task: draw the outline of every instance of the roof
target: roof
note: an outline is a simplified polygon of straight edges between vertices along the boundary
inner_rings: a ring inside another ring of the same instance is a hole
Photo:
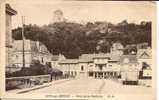
[[[78,62],[81,63],[90,63],[94,61],[91,59],[79,59]]]
[[[6,13],[11,14],[9,15],[13,15],[17,14],[17,11],[11,8],[11,7],[7,2],[6,7]]]
[[[99,53],[97,54],[93,53],[95,54],[82,54],[79,58],[79,62],[93,62],[93,59],[98,58],[102,59],[106,58],[110,59],[110,57],[111,57],[109,53]]]
[[[79,55],[79,59],[91,59],[96,55],[94,54],[82,54],[80,57]]]
[[[93,59],[110,59],[110,57],[108,56],[97,56],[93,57]]]
[[[26,39],[24,43],[24,50],[27,51],[35,52],[46,53],[50,53],[47,49],[45,45],[40,42],[36,41],[34,41]],[[17,52],[22,52],[23,48],[22,44],[23,46],[23,44],[22,40],[16,40],[13,42],[14,46],[14,51]]]
[[[148,48],[148,43],[146,42],[142,43],[137,44],[137,48],[140,49]]]
[[[51,59],[53,61],[55,61],[59,60],[59,55],[53,55]]]
[[[122,64],[126,63],[124,64],[129,63],[138,63],[137,60],[137,56],[135,55],[124,55],[120,57],[120,63]]]
[[[103,58],[101,59],[105,58],[109,58],[110,61],[119,61],[120,60],[120,56],[115,55],[108,53],[101,53],[99,54],[82,54],[79,58],[79,62],[93,62],[93,59],[96,58]]]
[[[79,56],[79,63],[84,63],[93,62],[93,57],[96,55],[94,54],[81,54],[83,55]]]
[[[125,49],[129,49],[133,48],[137,46],[136,44],[129,44],[127,45],[126,45]]]
[[[24,45],[25,51],[31,51],[32,49],[36,51],[38,50],[35,48],[38,48],[33,46],[36,46],[32,40],[32,42],[29,40],[25,40]],[[14,46],[14,50],[16,51],[20,51],[20,53],[23,49],[23,45],[22,47],[23,43],[22,40],[16,40],[13,42]],[[32,45],[32,46],[31,47],[31,45]],[[34,47],[34,48],[33,49],[33,47]]]
[[[77,64],[78,63],[78,59],[68,59],[60,61],[60,64]]]
[[[62,72],[62,71],[56,68],[52,68],[51,73],[58,73]]]
[[[115,63],[119,61],[115,60],[110,60],[107,62],[111,63]]]
[[[152,53],[150,48],[148,49],[139,49],[137,52],[137,58],[142,59],[150,59],[152,57]]]
[[[115,49],[116,50],[122,50],[124,48],[122,44],[120,42],[116,42],[112,44],[111,48]]]
[[[100,54],[96,54],[93,58],[110,58],[110,54],[108,53],[98,53]]]
[[[121,56],[119,56],[111,54],[111,59],[109,60],[114,61],[119,61]]]

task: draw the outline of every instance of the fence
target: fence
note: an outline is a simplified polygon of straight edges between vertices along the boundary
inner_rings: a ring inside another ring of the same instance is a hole
[[[51,77],[50,79],[50,75],[40,75],[36,76],[31,76],[17,77],[6,78],[6,90],[17,89],[26,88],[31,87],[37,85],[39,85],[50,81]]]

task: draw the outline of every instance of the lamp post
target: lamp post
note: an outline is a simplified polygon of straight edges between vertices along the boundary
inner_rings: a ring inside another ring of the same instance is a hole
[[[25,47],[24,44],[25,46],[25,42],[24,29],[24,24],[25,20],[23,15],[22,18],[22,50],[23,58],[22,56],[23,60],[23,67],[25,67]]]

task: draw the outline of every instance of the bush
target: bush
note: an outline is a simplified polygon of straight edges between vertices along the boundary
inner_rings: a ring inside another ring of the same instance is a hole
[[[33,60],[30,66],[31,67],[24,67],[19,71],[14,72],[12,73],[8,73],[7,71],[6,76],[7,77],[16,77],[25,76],[29,76],[42,75],[49,74],[49,72],[45,70],[48,70],[48,66],[45,66],[39,63],[41,62],[37,60]]]

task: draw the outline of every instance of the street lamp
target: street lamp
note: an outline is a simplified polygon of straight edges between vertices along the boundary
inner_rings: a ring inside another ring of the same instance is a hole
[[[25,18],[26,17],[22,16],[22,48],[23,60],[23,67],[25,67],[25,47],[24,44],[25,46],[25,41],[24,30],[24,26]]]

